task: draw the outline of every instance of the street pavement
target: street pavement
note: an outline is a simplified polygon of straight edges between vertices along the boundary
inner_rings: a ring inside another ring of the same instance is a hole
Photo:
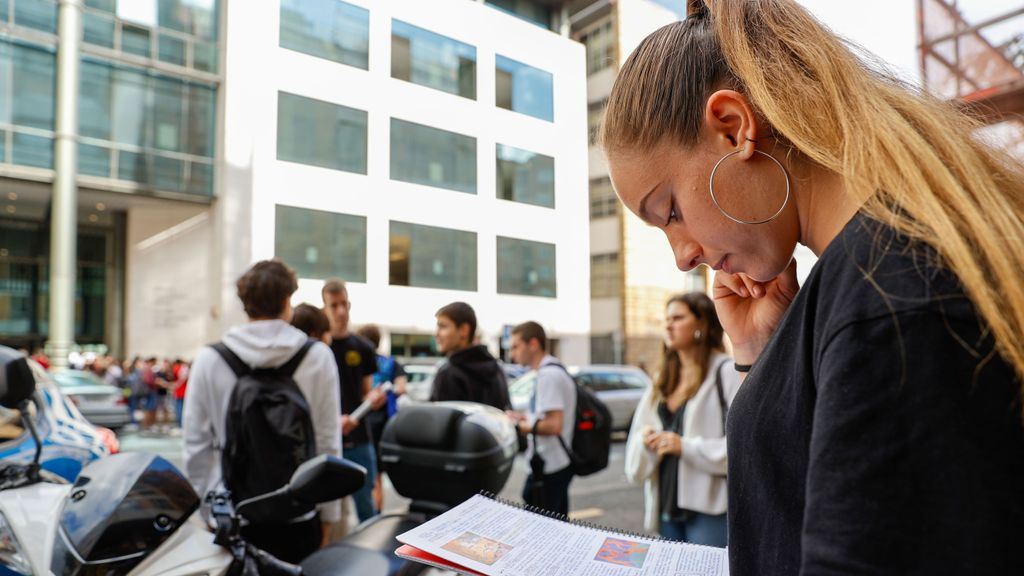
[[[623,473],[624,435],[613,444],[608,468],[592,476],[575,478],[570,486],[570,516],[576,519],[624,531],[639,532],[643,530],[643,496],[641,487],[628,484]],[[156,453],[182,469],[182,440],[180,436],[129,432],[119,436],[122,451]],[[520,503],[522,490],[529,469],[527,462],[519,455],[516,461],[510,478],[499,496]],[[384,512],[399,512],[404,510],[409,501],[396,493],[390,484],[385,480]],[[349,521],[353,526],[355,522],[354,512]]]

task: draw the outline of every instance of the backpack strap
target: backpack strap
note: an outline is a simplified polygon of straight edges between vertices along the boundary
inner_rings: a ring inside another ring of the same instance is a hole
[[[723,436],[726,431],[726,423],[728,408],[725,398],[722,380],[722,371],[727,362],[727,360],[720,363],[716,372],[716,376],[715,383],[718,400],[720,405]]]
[[[277,369],[280,374],[288,377],[292,377],[295,371],[306,355],[308,351],[317,340],[308,339],[293,356],[284,364]]]
[[[218,342],[211,346],[225,361],[238,378],[250,372],[250,368],[232,351],[222,342]]]

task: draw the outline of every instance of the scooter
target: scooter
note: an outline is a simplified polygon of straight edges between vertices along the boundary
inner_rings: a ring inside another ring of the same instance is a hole
[[[35,459],[29,464],[0,462],[0,575],[19,574],[166,576],[303,575],[303,568],[282,562],[245,541],[241,534],[247,506],[273,499],[287,499],[309,506],[337,499],[355,492],[365,482],[365,469],[341,458],[323,455],[306,462],[295,471],[288,484],[275,491],[233,505],[228,493],[210,493],[206,502],[217,529],[211,533],[200,509],[200,498],[177,468],[159,456],[138,453],[113,455],[86,466],[73,485],[40,469],[41,448],[32,419],[23,419],[37,444]],[[25,415],[36,385],[25,358],[10,348],[0,347],[0,405],[10,408],[20,407]]]

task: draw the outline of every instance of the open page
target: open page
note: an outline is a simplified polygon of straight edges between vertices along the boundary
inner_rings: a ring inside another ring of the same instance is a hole
[[[399,536],[399,541],[459,565],[489,576],[728,576],[727,549],[656,540],[608,532],[548,517],[478,495],[442,515]]]

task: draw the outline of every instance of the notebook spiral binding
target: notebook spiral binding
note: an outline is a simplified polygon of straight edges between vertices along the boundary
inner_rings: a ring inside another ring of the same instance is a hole
[[[628,531],[588,522],[572,519],[565,515],[555,512],[533,506],[523,504],[502,498],[491,492],[481,490],[480,495],[488,498],[505,505],[525,510],[532,513],[575,525],[596,530],[602,532],[607,532],[628,537],[659,542],[677,542],[677,541],[654,535]]]

